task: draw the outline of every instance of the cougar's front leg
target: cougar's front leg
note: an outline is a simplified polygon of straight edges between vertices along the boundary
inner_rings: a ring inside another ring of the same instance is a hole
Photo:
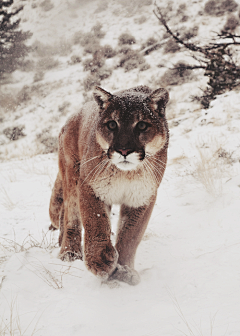
[[[109,215],[109,207],[96,196],[92,188],[84,182],[79,191],[80,210],[82,223],[85,231],[84,238],[84,258],[87,268],[96,275],[106,280],[116,267],[118,256],[116,249],[112,246],[110,238],[111,232],[111,227]]]
[[[141,280],[137,273],[134,269],[134,260],[137,248],[143,236],[150,218],[155,202],[156,198],[157,197],[153,196],[149,205],[144,206],[137,208],[132,208],[125,205],[121,205],[120,214],[117,237],[116,242],[116,248],[119,254],[118,263],[120,265],[112,276],[114,278],[123,281],[127,282],[133,285],[137,284]]]

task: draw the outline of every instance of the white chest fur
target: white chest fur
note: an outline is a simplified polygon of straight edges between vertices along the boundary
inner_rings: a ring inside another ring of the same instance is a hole
[[[101,176],[96,180],[90,183],[97,197],[98,197],[108,205],[117,204],[123,204],[132,207],[136,208],[148,204],[151,197],[153,195],[156,193],[157,186],[151,175],[146,172],[141,171],[135,172],[125,172],[119,170],[113,174],[104,174],[106,176]]]

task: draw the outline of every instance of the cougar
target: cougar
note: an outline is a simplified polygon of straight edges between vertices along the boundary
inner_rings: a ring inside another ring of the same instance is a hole
[[[63,260],[71,261],[75,259],[84,259],[87,268],[104,281],[115,279],[134,285],[140,282],[140,276],[134,268],[134,260],[137,248],[143,236],[150,218],[156,199],[158,188],[160,184],[166,167],[168,142],[169,137],[167,122],[165,116],[165,107],[168,101],[168,93],[163,87],[153,91],[148,86],[139,86],[112,94],[99,87],[94,90],[94,100],[83,105],[79,113],[72,116],[61,130],[59,137],[59,171],[53,189],[50,202],[50,214],[51,224],[49,229],[60,229],[59,243],[61,247],[59,257]],[[120,212],[115,247],[111,240],[110,212],[113,204],[120,204]],[[82,249],[82,225],[84,229],[84,244]]]

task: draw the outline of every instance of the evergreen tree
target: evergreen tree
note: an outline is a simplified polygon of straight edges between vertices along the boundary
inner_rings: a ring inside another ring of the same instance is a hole
[[[16,15],[23,9],[23,7],[13,10],[10,8],[14,1],[15,0],[0,0],[0,78],[3,78],[5,73],[10,73],[14,71],[18,68],[23,64],[24,58],[28,53],[31,47],[26,46],[24,42],[32,35],[29,31],[23,33],[19,28],[20,19],[16,19]]]

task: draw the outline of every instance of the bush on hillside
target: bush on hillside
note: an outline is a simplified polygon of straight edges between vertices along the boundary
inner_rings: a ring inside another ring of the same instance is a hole
[[[71,51],[72,46],[71,43],[63,39],[61,41],[50,44],[45,44],[38,40],[37,40],[32,44],[31,48],[35,55],[39,57],[54,56],[58,55],[63,56],[64,56],[68,55]]]
[[[164,54],[171,53],[175,53],[180,50],[180,48],[178,44],[174,39],[170,38],[164,46],[163,51]]]
[[[102,31],[102,24],[100,23],[98,23],[92,27],[91,31],[96,38],[100,39],[104,37],[106,33]]]
[[[124,68],[125,70],[125,72],[127,72],[133,69],[138,68],[138,66],[145,63],[145,60],[143,56],[137,51],[129,49],[120,59],[120,61],[119,66]]]
[[[147,17],[143,15],[142,16],[134,19],[134,22],[137,24],[142,24],[146,22],[147,21]]]
[[[134,36],[128,33],[124,33],[120,35],[118,39],[118,44],[120,45],[124,45],[126,44],[131,45],[136,43],[136,40]]]
[[[9,140],[14,141],[15,141],[21,138],[26,136],[23,131],[25,127],[24,125],[18,125],[20,126],[8,127],[3,130],[3,133]]]
[[[204,12],[209,15],[212,16],[221,16],[225,14],[227,12],[233,12],[237,10],[238,4],[233,0],[208,0],[205,5],[204,8]]]
[[[38,61],[36,66],[37,68],[37,70],[50,70],[57,67],[59,64],[58,60],[57,60],[52,57],[44,57],[42,58]]]
[[[49,11],[54,8],[54,7],[53,3],[49,0],[44,0],[44,1],[40,3],[40,8],[41,6],[42,10],[46,12]]]
[[[97,86],[101,84],[101,80],[100,79],[97,75],[93,74],[95,75],[91,75],[87,76],[83,82],[83,86],[85,91],[90,91],[93,87],[97,85]]]
[[[180,62],[176,63],[172,69],[168,69],[161,78],[160,82],[165,86],[169,86],[180,85],[184,83],[189,82],[192,78],[192,72],[191,70],[186,68],[186,64],[187,65],[184,61],[178,61]]]
[[[109,45],[104,45],[104,46],[100,48],[100,52],[102,53],[103,57],[107,58],[111,58],[115,56],[117,54],[115,50]]]
[[[223,31],[230,31],[230,32],[235,30],[240,24],[240,20],[235,16],[234,15],[230,15],[227,19],[225,24],[223,28]]]

